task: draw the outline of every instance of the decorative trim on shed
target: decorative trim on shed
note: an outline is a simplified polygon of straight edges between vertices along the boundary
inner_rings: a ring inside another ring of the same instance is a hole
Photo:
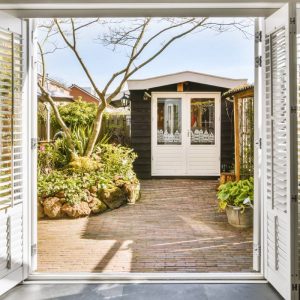
[[[230,89],[240,85],[244,85],[247,84],[247,79],[235,79],[217,76],[203,73],[199,73],[191,71],[184,71],[181,72],[143,79],[133,79],[127,81],[129,91],[130,90],[142,90],[174,84],[181,83],[186,81],[215,86]]]

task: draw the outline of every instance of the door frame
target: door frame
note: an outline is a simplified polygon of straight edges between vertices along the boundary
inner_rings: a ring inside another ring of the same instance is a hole
[[[21,125],[23,129],[21,140],[22,153],[21,151],[22,159],[21,167],[22,169],[22,203],[16,204],[16,206],[21,207],[22,211],[22,265],[15,270],[9,273],[0,280],[4,282],[0,285],[0,294],[8,290],[16,285],[16,282],[20,282],[28,277],[30,273],[31,257],[31,252],[30,248],[31,242],[31,234],[32,226],[30,210],[31,210],[31,177],[32,171],[30,167],[30,159],[31,155],[30,144],[30,110],[29,110],[31,99],[30,95],[31,93],[30,84],[31,80],[30,73],[31,68],[30,61],[28,58],[30,52],[29,47],[30,43],[28,38],[29,34],[29,20],[20,20],[9,14],[0,11],[1,23],[1,27],[9,32],[21,34],[20,35],[22,39],[23,47],[22,46],[23,58],[22,67],[24,70],[23,76],[22,97],[20,100],[21,110],[22,114]],[[3,208],[2,212],[6,210],[9,215],[10,211],[14,209],[14,205],[7,208]]]
[[[105,16],[112,14],[118,16],[138,16],[145,11],[144,3],[102,3],[87,4],[82,1],[74,1],[68,4],[48,3],[42,4],[13,4],[8,2],[0,4],[0,10],[4,10],[18,17],[26,17],[30,18],[39,17],[64,17],[71,16],[76,17],[81,17],[94,15]],[[147,6],[150,15],[155,16],[158,12],[162,16],[186,16],[188,12],[194,15],[212,15],[217,17],[236,16],[252,16],[261,17],[269,15],[282,6],[282,1],[267,0],[262,3],[255,1],[240,1],[240,3],[232,3],[232,1],[225,1],[221,3],[204,3],[200,0],[196,3],[180,3],[181,5],[172,1],[166,4],[152,3]],[[259,274],[245,274],[237,273],[233,274],[227,273],[219,274],[215,273],[208,276],[202,274],[194,275],[200,280],[214,280],[232,282],[236,280],[244,280],[263,279],[264,267],[261,263],[261,269]],[[115,282],[117,276],[102,276],[87,274],[70,275],[64,274],[49,274],[43,275],[39,274],[29,275],[29,279],[36,280],[56,280],[71,280],[86,279],[88,280],[109,278]],[[168,277],[174,279],[170,274],[162,274],[162,276],[157,276],[158,280]],[[29,187],[37,185],[29,178]],[[295,5],[295,0],[285,1],[294,5]],[[127,274],[123,277],[135,279]],[[32,91],[34,89],[35,80],[32,83]],[[36,174],[31,174],[31,178],[35,178]],[[36,203],[34,198],[31,203]],[[29,252],[33,249],[29,246]],[[261,218],[263,220],[263,210]],[[137,280],[144,276],[139,276]],[[37,95],[33,92],[33,96]],[[31,123],[34,124],[34,119]],[[37,170],[32,170],[33,173]],[[191,276],[185,277],[190,278]]]
[[[219,176],[220,172],[221,139],[221,134],[220,130],[221,126],[221,92],[211,92],[207,91],[196,92],[198,91],[190,92],[165,92],[151,92],[151,99],[151,176],[205,176]],[[215,99],[215,145],[190,145],[190,139],[191,130],[190,126],[191,122],[190,117],[190,101],[192,97],[198,98],[209,97]],[[181,145],[157,145],[157,101],[159,97],[164,98],[181,98],[181,138],[182,136]],[[217,148],[216,158],[219,162],[219,167],[217,173],[204,175],[204,174],[191,175],[187,169],[188,159],[188,147],[196,147],[198,146],[205,147],[213,146]],[[184,169],[182,174],[172,173],[174,174],[158,174],[154,169],[155,160],[160,148],[166,148],[170,147],[170,149],[177,146],[181,146],[184,157]]]

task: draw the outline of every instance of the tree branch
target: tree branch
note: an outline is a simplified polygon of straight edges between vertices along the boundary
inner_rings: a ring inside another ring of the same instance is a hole
[[[76,38],[75,27],[73,18],[71,18],[72,33],[73,39],[73,46],[75,50],[76,48]]]
[[[193,19],[189,19],[186,21],[173,25],[163,29],[148,39],[142,46],[134,55],[130,57],[130,65],[134,64],[133,63],[143,51],[153,40],[157,38],[164,33],[165,33],[170,30],[174,29],[178,27],[186,25],[196,20],[194,19],[196,18],[191,18]],[[109,87],[116,78],[124,73],[128,70],[128,63],[123,69],[119,71],[114,74],[113,75],[108,82],[103,91],[104,95],[105,95]]]
[[[74,45],[71,44],[64,33],[57,19],[54,19],[54,21],[58,29],[60,34],[65,42],[73,52],[75,55],[82,68],[89,80],[94,89],[98,96],[101,101],[102,106],[105,108],[107,104],[105,100],[105,98],[103,94],[98,88],[89,71],[79,54]],[[73,37],[76,39],[75,33],[74,32]]]
[[[88,26],[93,24],[99,22],[99,18],[96,19],[81,25],[75,28],[74,30],[77,31]]]
[[[72,152],[74,152],[75,148],[73,143],[70,129],[67,127],[60,114],[58,108],[55,103],[53,99],[50,95],[48,91],[47,92],[43,86],[42,86],[41,82],[38,82],[38,85],[40,89],[42,94],[41,96],[42,100],[48,102],[51,106],[52,108],[57,121],[60,126],[65,134],[67,142]]]
[[[44,88],[45,84],[45,62],[44,55],[41,44],[38,41],[37,45],[38,43],[38,47],[40,52],[41,57],[42,69],[42,81],[41,83]]]
[[[207,19],[208,18],[203,18],[203,19],[191,28],[175,36],[174,36],[167,42],[153,55],[145,61],[133,69],[132,71],[125,74],[121,82],[114,92],[106,99],[107,103],[110,103],[113,98],[120,92],[128,78],[134,74],[136,72],[143,67],[148,64],[161,54],[164,50],[166,50],[168,46],[178,39],[192,32],[201,26]]]
[[[115,73],[107,83],[104,89],[103,90],[103,94],[106,95],[106,93],[109,87],[115,79],[116,78],[120,75],[125,72],[128,72],[133,62],[134,62],[138,46],[142,40],[143,37],[145,32],[146,28],[150,22],[151,18],[147,18],[144,23],[138,36],[136,39],[136,41],[133,46],[129,60],[127,65],[124,69],[120,71]]]
[[[47,91],[45,87],[46,83],[45,62],[43,49],[40,43],[38,41],[38,46],[40,53],[41,57],[42,69],[42,80],[37,82],[41,92],[41,97],[43,101],[47,101],[51,106],[58,122],[66,136],[67,142],[72,152],[73,150],[74,152],[74,145],[72,140],[71,133],[69,129],[66,125],[62,118],[56,105],[48,90]]]

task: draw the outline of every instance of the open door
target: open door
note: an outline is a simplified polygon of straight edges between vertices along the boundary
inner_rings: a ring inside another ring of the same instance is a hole
[[[287,4],[265,20],[265,137],[264,146],[265,150],[264,205],[264,243],[265,277],[278,291],[286,299],[296,299],[297,292],[296,259],[295,237],[297,205],[297,145],[296,140],[297,136],[296,125],[296,92],[295,52],[295,18],[291,17],[295,11],[291,4]]]
[[[26,28],[26,23],[21,20],[0,12],[0,294],[2,294],[26,278],[28,273],[29,257],[28,245],[29,239],[29,199],[27,191],[28,183],[28,176],[24,174],[28,169],[28,161],[25,153],[27,152],[28,137],[27,133],[28,129],[26,117],[28,104],[26,103],[28,92],[26,87],[28,82],[27,75],[27,50],[26,43],[27,39]]]

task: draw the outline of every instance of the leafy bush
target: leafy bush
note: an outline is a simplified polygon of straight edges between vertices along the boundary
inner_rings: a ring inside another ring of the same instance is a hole
[[[224,184],[220,185],[219,189],[217,194],[219,202],[219,210],[225,210],[227,205],[230,205],[244,208],[253,204],[254,194],[254,180],[252,176],[248,179],[232,182],[228,182]],[[249,203],[243,203],[247,198],[249,199]]]
[[[84,128],[91,127],[96,116],[97,110],[97,105],[94,103],[90,103],[79,100],[65,105],[59,106],[59,111],[62,118],[67,126],[72,130],[80,127]],[[56,119],[54,114],[52,112],[51,119],[51,124],[54,131],[59,131],[61,129]]]
[[[39,146],[38,155],[38,160],[37,160],[39,172],[44,173],[48,173],[52,171],[56,166],[58,161],[60,158],[60,154],[57,152],[52,144],[43,144]]]
[[[95,149],[95,154],[101,157],[101,161],[103,165],[104,172],[110,176],[121,176],[127,179],[130,179],[136,176],[133,170],[133,163],[137,157],[136,153],[132,149],[119,145],[106,144],[102,144]]]
[[[109,179],[105,178],[101,172],[81,173],[77,173],[70,170],[64,169],[66,170],[56,170],[48,174],[40,174],[38,181],[38,195],[41,197],[50,197],[54,196],[58,193],[64,192],[65,201],[71,204],[77,203],[86,200],[86,190],[91,188],[93,186],[97,186],[98,188],[102,188],[110,183]]]
[[[43,174],[47,174],[51,172],[52,170],[62,168],[66,166],[69,162],[71,156],[66,144],[63,140],[64,139],[58,139],[54,142],[40,145],[38,151],[38,172]]]
[[[96,156],[90,157],[83,156],[79,156],[73,153],[71,161],[68,166],[68,168],[69,168],[76,172],[81,173],[96,171],[100,171],[101,169],[100,157]]]
[[[63,192],[65,201],[72,204],[85,200],[86,194],[85,190],[89,190],[93,185],[100,189],[115,186],[115,180],[120,179],[124,181],[136,182],[138,181],[133,170],[133,162],[137,156],[132,149],[115,145],[105,144],[100,145],[91,157],[83,157],[75,154],[71,154],[71,162],[65,164],[63,168],[57,168],[60,155],[62,149],[61,145],[54,144],[47,147],[48,154],[43,153],[43,160],[39,161],[41,171],[38,177],[38,193],[39,197],[50,197],[54,196],[58,193]],[[51,171],[43,171],[51,160]],[[49,158],[47,161],[47,154]]]

